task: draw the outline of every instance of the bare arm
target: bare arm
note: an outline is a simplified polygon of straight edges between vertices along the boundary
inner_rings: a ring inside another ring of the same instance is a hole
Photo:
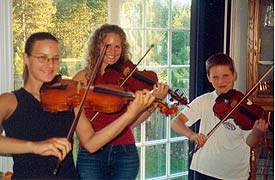
[[[37,154],[43,156],[55,156],[61,160],[62,160],[66,157],[67,153],[71,151],[71,145],[69,141],[65,138],[52,138],[47,140],[36,142],[21,140],[7,137],[3,136],[0,136],[0,154],[21,154],[30,153]]]
[[[256,120],[253,127],[252,131],[248,136],[246,140],[246,143],[251,147],[255,147],[262,139],[264,134],[267,132],[268,128],[268,124],[265,120],[261,119],[260,120]]]
[[[152,93],[156,98],[157,99],[162,100],[167,96],[169,87],[168,86],[168,85],[161,83],[157,83],[153,88],[153,93]],[[151,116],[152,112],[156,109],[152,106],[150,107],[138,116],[137,115],[137,119],[131,125],[132,129],[133,128],[139,125]]]
[[[34,142],[22,140],[11,138],[4,136],[0,135],[0,154],[16,154],[31,153],[38,154],[43,156],[47,156],[52,155],[57,157],[61,160],[65,158],[66,154],[70,151],[71,151],[71,145],[69,141],[65,138],[53,138],[43,141],[38,142]],[[12,114],[17,106],[17,101],[14,94],[9,93],[5,93],[5,94],[0,95],[0,118],[1,126],[3,121],[7,120]]]
[[[143,122],[149,118],[155,109],[156,108],[153,108],[149,107],[148,109],[144,110],[141,114],[136,117],[136,120],[133,121],[131,125],[131,128],[134,128],[139,125]]]
[[[207,139],[205,135],[200,133],[201,134],[196,134],[195,132],[185,125],[185,124],[188,120],[186,116],[182,113],[174,119],[172,120],[171,125],[172,129],[179,134],[183,135],[189,138],[190,141],[195,141],[196,144],[200,147],[202,147],[206,141]]]
[[[171,125],[172,129],[177,133],[185,136],[189,138],[191,136],[196,133],[185,125],[185,124],[188,120],[186,116],[184,114],[180,114],[180,115],[176,117],[176,118],[172,120]]]
[[[119,134],[135,119],[137,115],[144,111],[154,100],[155,99],[153,95],[146,90],[142,90],[144,91],[138,91],[135,93],[136,97],[133,102],[130,103],[127,108],[127,111],[115,121],[99,131],[95,132],[90,123],[83,112],[81,115],[81,117],[77,126],[76,131],[80,141],[89,152],[94,152],[116,137]]]

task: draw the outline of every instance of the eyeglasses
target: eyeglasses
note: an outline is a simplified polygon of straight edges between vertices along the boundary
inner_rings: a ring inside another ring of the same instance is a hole
[[[37,59],[40,63],[44,64],[48,63],[51,59],[53,63],[56,64],[60,64],[60,59],[61,58],[57,57],[50,58],[46,56],[41,56],[43,55],[39,56],[29,55]]]

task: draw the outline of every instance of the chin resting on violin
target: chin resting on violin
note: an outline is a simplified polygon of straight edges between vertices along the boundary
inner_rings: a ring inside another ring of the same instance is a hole
[[[227,118],[229,110],[242,98],[237,97],[241,94],[233,89],[233,84],[237,77],[235,72],[233,60],[228,56],[220,52],[209,57],[206,62],[206,69],[208,81],[213,85],[214,91],[202,95],[194,99],[189,105],[190,108],[185,108],[178,117],[172,120],[171,127],[178,133],[187,136],[191,142],[193,140],[198,148],[194,151],[192,161],[190,168],[197,172],[196,179],[248,179],[250,168],[250,147],[255,147],[261,140],[268,128],[268,124],[264,119],[261,109],[250,105],[247,99]],[[191,129],[187,127],[200,120],[200,126],[199,131],[197,134]],[[248,112],[257,108],[254,119],[250,118],[254,112]],[[225,117],[225,121],[221,121]],[[247,123],[245,125],[242,120]]]
[[[135,179],[138,173],[139,167],[139,159],[132,129],[147,119],[155,108],[154,105],[143,112],[135,114],[136,118],[131,125],[127,126],[119,136],[110,141],[99,151],[95,154],[87,152],[80,143],[80,146],[77,161],[77,168],[81,179]],[[129,44],[128,44],[125,32],[117,25],[104,24],[96,30],[91,36],[88,43],[88,48],[86,56],[87,65],[86,68],[78,72],[73,78],[75,80],[87,84],[91,73],[94,69],[101,51],[106,47],[106,52],[103,57],[103,61],[98,71],[93,85],[108,84],[113,84],[120,85],[122,78],[115,74],[108,76],[105,75],[111,65],[121,69],[123,63],[130,60]],[[91,119],[91,123],[95,130],[97,131],[111,123],[116,123],[118,117],[125,115],[126,107],[119,111],[114,113],[97,113],[88,108],[85,108],[85,114]],[[168,86],[162,83],[158,83],[151,87],[153,96],[157,99],[163,100],[167,96],[168,90]],[[135,92],[136,90],[149,89],[139,86],[139,83],[135,83],[134,79],[130,79],[122,87],[126,91],[130,91]],[[111,164],[108,160],[109,158],[116,159]],[[95,160],[101,164],[93,165]],[[116,154],[112,153],[114,151],[120,152]],[[112,78],[112,83],[108,82]],[[122,167],[127,167],[126,169]]]

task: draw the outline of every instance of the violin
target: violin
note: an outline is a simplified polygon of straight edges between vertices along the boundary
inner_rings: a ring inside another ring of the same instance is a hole
[[[105,83],[110,84],[116,84],[120,85],[129,91],[130,91],[134,92],[138,90],[145,89],[151,90],[153,89],[153,85],[155,85],[158,80],[157,74],[153,71],[149,71],[145,70],[141,71],[140,70],[136,70],[132,72],[131,76],[127,77],[131,72],[131,71],[137,66],[130,61],[128,60],[122,64],[122,67],[120,71],[113,69],[107,69],[103,76]],[[180,104],[185,105],[189,104],[188,103],[187,98],[183,97],[182,97],[175,92],[169,88],[168,91],[172,98],[177,100]]]
[[[136,66],[137,65],[133,64],[130,60],[127,60],[122,63],[120,70],[112,69],[107,69],[104,74],[103,77],[104,82],[108,84],[113,84],[122,85],[125,89],[129,91],[134,92],[138,90],[145,89],[152,90],[155,83],[153,84],[147,83],[141,80],[139,76],[144,76],[151,80],[151,81],[156,82],[158,81],[158,78],[155,72],[151,71],[144,70],[142,71],[137,70],[133,72],[132,76],[128,76],[130,77],[125,81],[127,77]]]
[[[79,82],[74,80],[68,79],[62,79],[60,75],[57,75],[53,82],[43,85],[40,91],[40,100],[44,110],[47,111],[52,112],[70,110],[80,105],[83,95],[87,87],[85,87]],[[89,87],[89,91],[84,102],[83,106],[91,108],[94,111],[105,113],[113,113],[117,112],[123,108],[125,104],[127,104],[129,100],[136,98],[134,93],[125,92],[123,88],[117,85],[111,84],[107,84],[105,85],[101,85],[93,86]],[[177,113],[177,109],[173,106],[170,108],[164,103],[158,100],[155,100],[152,106],[156,108],[160,108],[160,113],[167,115],[172,115]]]
[[[255,121],[261,118],[264,119],[265,117],[264,110],[261,106],[257,105],[246,99],[238,106],[238,108],[227,118],[233,118],[234,122],[242,129],[244,130],[248,130],[252,129]],[[214,114],[220,119],[224,119],[225,116],[236,104],[239,101],[245,96],[240,92],[236,90],[232,89],[227,92],[228,93],[223,93],[218,96],[213,107]]]

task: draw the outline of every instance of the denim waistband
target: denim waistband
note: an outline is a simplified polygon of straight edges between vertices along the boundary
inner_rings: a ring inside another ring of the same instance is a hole
[[[100,148],[98,151],[107,150],[114,150],[125,149],[136,148],[136,147],[135,143],[131,144],[127,144],[113,145],[106,145]],[[79,149],[88,151],[84,148],[82,147],[79,147]]]

